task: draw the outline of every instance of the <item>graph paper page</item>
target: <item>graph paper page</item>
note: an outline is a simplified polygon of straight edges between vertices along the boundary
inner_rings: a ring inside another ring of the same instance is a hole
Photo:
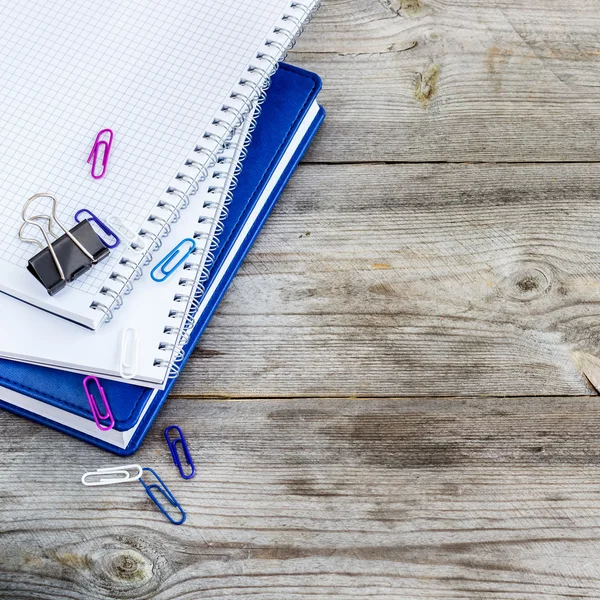
[[[82,0],[18,0],[0,3],[0,269],[0,290],[50,311],[91,318],[90,305],[121,256],[123,244],[111,252],[111,256],[52,298],[26,269],[27,260],[40,249],[18,239],[23,202],[36,193],[51,192],[58,200],[58,215],[69,229],[74,226],[73,213],[85,207],[104,219],[114,213],[139,230],[206,129],[287,6],[290,0]],[[100,180],[92,179],[87,159],[98,131],[111,127],[115,135],[106,176]],[[136,302],[135,291],[125,301]]]
[[[178,274],[159,284],[152,280],[149,269],[145,269],[142,277],[135,282],[135,291],[143,298],[151,297],[152,302],[126,303],[114,313],[114,318],[109,325],[97,331],[91,331],[0,293],[0,357],[110,378],[120,378],[121,344],[123,330],[133,328],[138,338],[136,376],[122,382],[153,387],[164,387],[169,370],[168,363],[174,359],[172,345],[178,341],[176,335],[165,333],[165,327],[177,329],[186,321],[182,314],[171,314],[171,310],[184,311],[189,301],[174,302],[176,294],[188,295],[191,287],[180,287],[180,276],[197,280],[204,262],[200,258],[211,244],[208,234],[211,229],[211,221],[221,218],[222,204],[239,160],[242,143],[251,124],[249,117],[231,139],[231,146],[219,156],[226,162],[215,165],[207,179],[200,183],[197,193],[191,196],[189,207],[185,210],[193,219],[180,219],[172,225],[172,233],[155,255],[155,262],[164,259],[179,239],[195,238],[198,253],[189,257],[189,262],[198,266],[193,269],[179,268]],[[208,191],[216,173],[225,174],[223,190],[216,197]],[[209,200],[218,202],[206,205]]]

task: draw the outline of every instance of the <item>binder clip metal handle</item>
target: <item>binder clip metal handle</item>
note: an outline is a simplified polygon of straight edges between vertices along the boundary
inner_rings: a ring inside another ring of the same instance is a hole
[[[48,220],[48,230],[55,238],[57,237],[52,230],[52,222],[50,218],[42,215],[38,215],[26,220],[21,226],[19,230],[19,238],[24,242],[37,244],[41,250],[44,250],[44,245],[35,238],[29,238],[25,236],[25,230],[28,225],[32,225],[39,229],[46,241],[47,248],[51,255],[57,270],[60,276],[61,280],[66,280],[64,272],[52,245],[52,243],[43,227],[36,221],[41,220]]]
[[[56,213],[57,207],[57,200],[53,195],[46,193],[39,193],[28,199],[24,205],[22,211],[22,217],[25,223],[29,223],[36,226],[41,230],[48,245],[51,246],[50,240],[43,229],[36,220],[48,220],[49,231],[52,233],[52,222],[56,223],[71,240],[94,264],[98,262],[95,258],[77,239],[59,220]],[[31,203],[38,199],[45,197],[49,198],[52,202],[52,211],[50,216],[46,215],[37,215],[27,218],[27,209]],[[52,252],[58,270],[61,268],[55,253]]]
[[[72,281],[87,271],[95,264],[108,256],[109,251],[87,220],[83,220],[70,230],[61,223],[57,215],[57,199],[49,193],[40,193],[34,195],[26,201],[22,209],[23,223],[19,230],[19,238],[26,243],[36,243],[42,250],[28,261],[28,269],[44,286],[51,296],[65,287],[68,281]],[[32,203],[41,198],[48,198],[51,202],[51,209],[50,214],[35,214],[28,217],[28,210]],[[46,243],[46,247],[37,239],[25,236],[25,228],[30,225],[40,230]],[[64,232],[59,238],[53,228],[54,224]],[[47,222],[47,231],[40,223]],[[52,242],[49,236],[58,238]]]

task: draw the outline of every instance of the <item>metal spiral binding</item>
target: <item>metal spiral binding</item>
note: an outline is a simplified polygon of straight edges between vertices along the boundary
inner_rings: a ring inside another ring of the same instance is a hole
[[[162,342],[158,349],[170,353],[168,358],[155,358],[154,366],[169,367],[169,378],[176,377],[181,369],[181,363],[185,356],[185,347],[195,323],[195,316],[201,304],[201,300],[205,292],[205,283],[210,275],[209,267],[213,264],[228,206],[233,197],[232,192],[237,184],[237,179],[260,112],[260,107],[266,98],[266,92],[270,84],[270,79],[289,50],[294,46],[299,35],[320,5],[320,0],[308,3],[294,0],[290,3],[287,13],[281,17],[281,25],[274,28],[271,38],[265,41],[264,49],[256,54],[254,64],[247,68],[247,76],[240,80],[237,87],[249,91],[245,94],[235,90],[230,96],[230,101],[242,101],[243,109],[236,108],[225,104],[220,111],[225,115],[234,116],[237,126],[241,125],[244,118],[253,110],[253,118],[245,138],[239,142],[237,147],[231,144],[232,135],[218,138],[223,144],[222,148],[239,154],[239,161],[235,168],[233,175],[225,171],[217,170],[213,172],[213,178],[231,182],[226,186],[211,186],[207,192],[225,197],[218,202],[205,202],[205,207],[209,204],[218,211],[219,218],[214,220],[211,241],[208,249],[194,252],[192,255],[202,254],[199,263],[191,262],[184,263],[184,271],[197,270],[195,278],[182,277],[179,284],[183,288],[193,287],[192,293],[179,293],[174,298],[174,302],[187,304],[185,311],[174,310],[172,314],[186,315],[183,324],[177,328],[166,328],[165,333],[178,336],[175,344]],[[232,159],[215,155],[211,158],[215,162],[210,166],[230,164]],[[193,238],[198,239],[210,236],[197,231]],[[251,78],[259,76],[259,82]],[[276,57],[271,53],[276,50]]]
[[[242,163],[251,140],[250,131],[238,147],[231,143],[235,131],[244,123],[249,114],[253,113],[250,130],[254,128],[272,76],[320,5],[320,0],[292,0],[280,21],[262,47],[219,111],[219,116],[212,121],[203,135],[201,144],[197,145],[184,166],[197,171],[196,177],[180,171],[165,192],[166,199],[161,199],[138,233],[148,245],[143,261],[145,266],[152,261],[152,253],[162,246],[162,238],[169,234],[172,225],[180,216],[180,211],[188,207],[191,196],[198,192],[200,183],[209,178],[210,170],[218,164],[227,164],[227,160],[219,161],[225,149],[236,151]],[[230,185],[209,187],[208,193],[225,196],[219,201],[211,204],[221,216],[211,224],[210,242],[199,263],[188,263],[186,271],[198,269],[195,278],[182,277],[178,284],[184,291],[175,295],[174,302],[187,304],[184,311],[173,309],[174,313],[187,315],[180,327],[165,327],[164,333],[176,342],[162,341],[158,349],[167,353],[169,358],[155,358],[154,366],[170,367],[168,378],[177,376],[189,337],[209,273],[208,267],[214,262],[214,254],[219,244],[218,236],[223,232],[223,223],[241,167],[237,164]],[[92,302],[90,308],[103,311],[106,323],[112,319],[113,311],[122,305],[124,295],[131,293],[132,281],[142,276],[141,265],[132,258],[122,257],[118,265],[131,270],[128,274],[113,271],[101,291],[102,300]],[[216,171],[212,177],[226,180],[221,171]],[[119,289],[110,288],[108,282],[121,285]],[[198,233],[196,240],[205,234]],[[185,293],[187,287],[194,291]]]

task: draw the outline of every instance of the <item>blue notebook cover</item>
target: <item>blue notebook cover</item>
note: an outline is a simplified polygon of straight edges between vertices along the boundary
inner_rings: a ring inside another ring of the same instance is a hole
[[[225,262],[234,242],[250,215],[295,134],[315,101],[321,86],[321,80],[317,75],[286,64],[281,64],[272,81],[243,164],[219,241],[209,279],[204,286],[208,289],[211,285],[211,280]],[[107,380],[101,380],[111,407],[117,431],[127,431],[139,423],[133,436],[124,449],[0,400],[0,407],[54,428],[120,455],[129,455],[137,450],[175,382],[170,379],[165,390],[157,392],[148,388]],[[83,375],[44,367],[0,359],[0,399],[3,387],[55,406],[94,422],[82,386]],[[187,345],[181,367],[185,364],[278,198],[324,118],[324,110],[320,108],[319,113],[312,123],[244,239],[242,246],[237,250],[193,330]],[[141,420],[140,415],[154,391],[155,397]]]

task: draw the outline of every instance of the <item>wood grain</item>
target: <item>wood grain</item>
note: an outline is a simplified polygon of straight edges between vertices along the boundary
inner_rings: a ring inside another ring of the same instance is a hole
[[[600,341],[599,148],[600,14],[596,0],[326,0],[288,60],[322,75],[326,121],[177,384],[175,392],[134,460],[157,469],[189,514],[184,527],[171,526],[148,500],[139,484],[85,490],[78,481],[84,470],[125,461],[7,413],[0,413],[3,442],[0,465],[0,598],[8,600],[118,600],[307,599],[488,600],[600,598],[600,437]],[[199,477],[186,483],[177,476],[161,433],[171,422],[183,426],[198,468]]]
[[[289,60],[320,74],[325,82],[321,100],[329,115],[307,159],[313,162],[329,162],[528,161],[598,161],[600,157],[598,143],[600,60],[600,12],[594,0],[574,0],[568,3],[543,0],[520,2],[512,0],[465,0],[454,2],[443,0],[326,0]]]
[[[175,394],[234,397],[448,395],[582,395],[591,390],[572,354],[578,350],[600,357],[600,251],[599,214],[600,164],[540,165],[308,165],[299,168],[181,377]]]
[[[188,512],[185,526],[171,526],[151,504],[138,483],[84,490],[78,479],[90,467],[124,462],[45,429],[3,414],[0,419],[5,437],[0,484],[0,597],[9,600],[69,598],[75,600],[127,598],[165,600],[231,598],[377,598],[418,599],[597,598],[600,594],[600,532],[597,503],[600,472],[600,407],[596,398],[554,398],[506,399],[321,400],[224,402],[173,400],[166,407],[136,460],[157,470]],[[179,479],[162,439],[162,429],[173,421],[183,425],[198,467],[198,477],[188,482]]]

